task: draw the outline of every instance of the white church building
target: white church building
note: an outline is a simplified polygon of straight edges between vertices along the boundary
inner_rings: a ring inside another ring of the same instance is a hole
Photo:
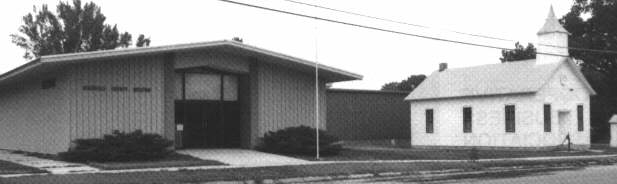
[[[575,60],[568,56],[568,32],[560,25],[551,8],[546,22],[537,34],[539,42],[536,59],[462,68],[447,69],[447,63],[440,64],[439,70],[434,72],[411,93],[406,98],[411,104],[411,147],[477,147],[500,148],[550,148],[564,144],[565,137],[569,135],[573,146],[581,148],[588,148],[590,144],[590,98],[595,92],[582,74]]]

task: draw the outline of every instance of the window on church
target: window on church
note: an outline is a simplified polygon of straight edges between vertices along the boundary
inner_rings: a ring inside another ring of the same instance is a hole
[[[506,128],[505,126],[506,132],[515,132],[515,106],[513,105],[506,105],[505,108],[505,122]]]
[[[434,132],[433,127],[433,109],[426,109],[425,112],[426,129],[426,133],[432,133]]]
[[[466,133],[471,133],[472,131],[472,108],[470,107],[464,107],[463,110],[463,132]]]
[[[551,132],[551,105],[549,104],[544,104],[544,132]]]
[[[583,110],[583,106],[582,105],[578,105],[577,108],[577,113],[578,127],[578,131],[584,131],[584,123],[583,112],[584,114]]]

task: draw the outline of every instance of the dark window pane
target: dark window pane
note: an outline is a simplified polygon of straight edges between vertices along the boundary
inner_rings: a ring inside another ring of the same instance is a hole
[[[506,128],[506,132],[515,132],[515,106],[513,105],[506,105],[505,108],[505,116]]]
[[[545,104],[544,107],[544,132],[551,132],[551,105],[549,104]]]
[[[425,111],[426,125],[426,133],[433,133],[433,111],[432,109],[428,109]]]
[[[468,133],[472,132],[472,111],[471,107],[467,107],[463,108],[463,131],[464,133]]]
[[[578,105],[577,107],[577,111],[578,127],[578,131],[584,131],[584,124],[583,111],[583,107],[582,105]]]

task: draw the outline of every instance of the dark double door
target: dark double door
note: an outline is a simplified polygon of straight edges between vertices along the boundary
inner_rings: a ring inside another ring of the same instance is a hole
[[[184,148],[231,148],[240,147],[240,109],[237,101],[221,101],[195,100],[184,101],[180,100],[176,102],[176,118],[183,126],[182,144]]]

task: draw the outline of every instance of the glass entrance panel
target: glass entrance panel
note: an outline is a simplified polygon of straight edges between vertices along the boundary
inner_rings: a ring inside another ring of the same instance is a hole
[[[238,99],[238,80],[237,76],[227,75],[225,75],[223,79],[223,100],[226,101],[237,101]]]
[[[221,100],[221,75],[213,74],[191,73],[187,73],[185,77],[186,82],[185,90],[186,100]]]

